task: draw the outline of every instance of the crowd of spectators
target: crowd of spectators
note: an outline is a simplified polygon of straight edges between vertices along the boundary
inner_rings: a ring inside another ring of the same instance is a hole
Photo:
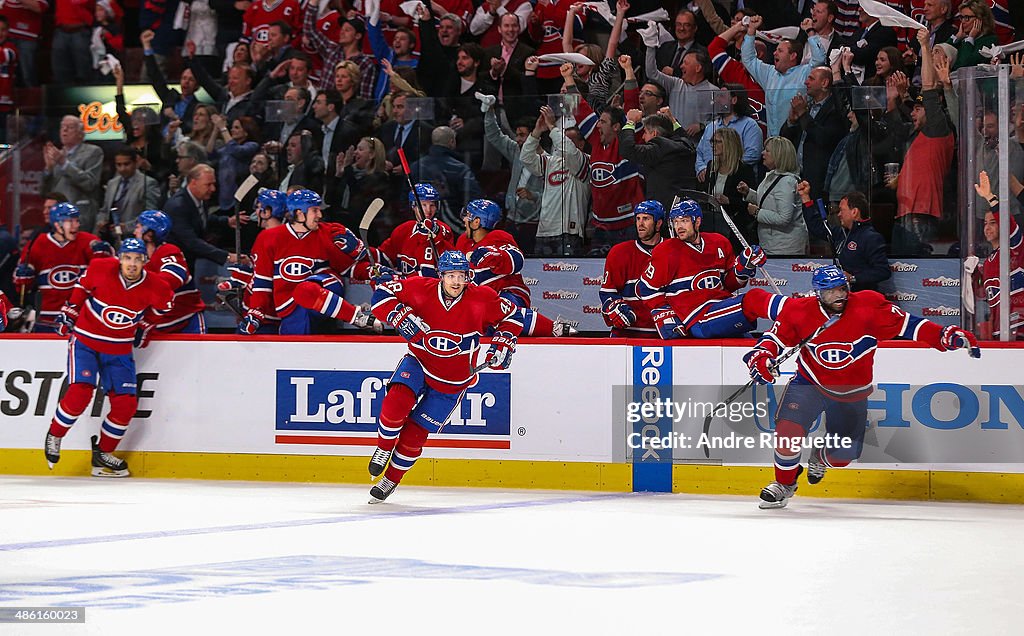
[[[922,30],[888,27],[853,2],[798,0],[694,0],[689,3],[624,0],[579,4],[556,0],[309,1],[148,0],[135,8],[110,0],[7,0],[0,11],[0,72],[21,84],[109,84],[125,134],[123,143],[104,151],[83,139],[83,124],[70,105],[44,150],[43,192],[62,194],[82,210],[82,228],[108,238],[130,231],[139,212],[152,207],[195,213],[183,229],[187,255],[224,262],[235,258],[233,228],[242,223],[244,252],[258,231],[246,216],[252,196],[236,203],[235,190],[250,174],[268,189],[312,188],[325,197],[325,219],[355,227],[370,200],[386,201],[373,241],[411,216],[399,148],[409,160],[413,181],[431,183],[442,196],[440,218],[457,227],[464,203],[485,195],[503,207],[503,223],[528,255],[603,256],[613,244],[634,238],[632,208],[643,199],[659,199],[667,209],[682,190],[706,192],[730,213],[750,242],[758,241],[771,256],[828,254],[827,242],[806,224],[797,185],[804,181],[832,214],[851,191],[867,194],[863,216],[881,233],[894,256],[944,253],[957,243],[956,138],[978,134],[978,164],[994,174],[1000,144],[996,112],[980,112],[976,130],[958,130],[956,74],[964,67],[990,63],[984,48],[1012,40],[1012,1],[891,0],[883,3],[922,22]],[[1013,195],[1024,189],[1024,108],[1016,107],[1009,146]],[[128,110],[124,96],[125,82],[151,84],[162,104]],[[11,112],[10,88],[0,78],[0,111]],[[630,17],[664,9],[662,26]],[[51,24],[49,65],[38,43]],[[1024,80],[1024,62],[1012,56],[1012,77]],[[862,109],[857,102],[884,93],[884,103]],[[705,225],[728,234],[710,211]]]

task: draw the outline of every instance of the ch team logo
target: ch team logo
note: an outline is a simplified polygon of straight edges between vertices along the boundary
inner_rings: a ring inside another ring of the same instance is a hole
[[[597,188],[609,186],[615,183],[614,165],[607,162],[593,162],[591,165],[591,172],[590,174],[592,185]]]
[[[431,354],[447,358],[456,356],[463,352],[463,344],[464,338],[462,335],[446,331],[430,331],[428,336],[424,341],[426,350]]]
[[[312,258],[297,256],[292,256],[285,259],[280,263],[279,270],[281,277],[286,281],[290,283],[299,283],[304,281],[313,273],[315,262]]]
[[[67,265],[55,266],[50,270],[47,277],[49,285],[54,289],[63,290],[72,289],[79,278],[80,270],[78,266]]]
[[[815,347],[814,354],[819,363],[824,367],[831,370],[836,370],[841,369],[849,365],[852,361],[853,344],[834,342],[830,343],[819,344]]]
[[[568,170],[559,170],[551,173],[548,177],[548,181],[549,185],[554,186],[558,186],[564,183],[568,177]]]
[[[693,277],[692,284],[692,289],[708,290],[712,290],[721,286],[721,273],[717,270],[706,270],[699,273]]]
[[[125,308],[116,306],[109,306],[102,309],[100,317],[103,323],[112,328],[117,329],[122,329],[134,324],[137,313]]]

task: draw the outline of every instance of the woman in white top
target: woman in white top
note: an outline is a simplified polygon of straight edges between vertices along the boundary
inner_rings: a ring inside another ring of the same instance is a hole
[[[808,250],[808,232],[803,219],[801,202],[796,192],[796,186],[799,180],[796,151],[792,143],[786,138],[775,136],[766,140],[762,157],[764,165],[769,171],[756,190],[751,190],[745,182],[738,184],[737,190],[745,196],[750,214],[757,219],[759,244],[768,255],[805,255]]]

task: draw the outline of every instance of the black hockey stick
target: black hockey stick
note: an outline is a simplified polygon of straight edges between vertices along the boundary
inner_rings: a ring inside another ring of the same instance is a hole
[[[803,349],[808,343],[840,319],[840,315],[837,314],[830,317],[819,327],[811,334],[802,340],[795,346],[787,351],[778,358],[773,368],[773,372],[779,369],[783,363]],[[739,396],[747,390],[751,388],[756,381],[752,378],[746,384],[724,400],[723,405],[727,405],[731,403]],[[717,408],[711,411],[706,417],[704,421],[702,438],[706,440],[710,430],[711,423]],[[704,449],[705,457],[710,459],[710,449],[708,444],[704,444]]]
[[[397,153],[400,159],[404,173],[406,177],[408,186],[415,199],[416,203],[413,211],[418,223],[423,224],[425,219],[422,204],[413,184],[411,177],[411,171],[403,148],[398,148]],[[436,272],[438,255],[433,235],[427,229],[427,234],[430,245],[433,264]]]

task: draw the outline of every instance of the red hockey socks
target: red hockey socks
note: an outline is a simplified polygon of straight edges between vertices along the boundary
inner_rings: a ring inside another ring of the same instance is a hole
[[[137,409],[137,397],[133,395],[109,393],[108,396],[111,407],[109,413],[102,423],[99,445],[100,450],[107,453],[114,452],[123,437]]]
[[[801,458],[801,447],[806,433],[803,427],[792,421],[782,419],[776,422],[775,433],[775,450],[774,454],[775,474],[776,481],[784,485],[792,485],[796,480]]]
[[[54,417],[50,426],[49,433],[54,436],[60,438],[64,437],[80,416],[88,407],[93,397],[94,386],[82,383],[72,383],[59,403]]]
[[[347,301],[340,295],[309,281],[305,281],[296,286],[294,293],[294,297],[297,303],[304,308],[312,310],[324,315],[350,323],[354,320],[357,310],[353,304]]]
[[[378,438],[377,447],[386,450],[394,449],[407,418],[416,404],[417,397],[409,387],[403,384],[393,383],[384,398],[378,422]]]
[[[765,318],[774,322],[781,311],[786,298],[785,296],[770,293],[760,288],[751,288],[742,295],[742,307],[744,315],[749,321],[756,324],[757,318]]]
[[[428,432],[424,428],[408,419],[404,427],[403,427],[389,465],[385,473],[385,477],[395,483],[399,483],[406,473],[415,463],[422,453],[423,447],[428,436]]]

